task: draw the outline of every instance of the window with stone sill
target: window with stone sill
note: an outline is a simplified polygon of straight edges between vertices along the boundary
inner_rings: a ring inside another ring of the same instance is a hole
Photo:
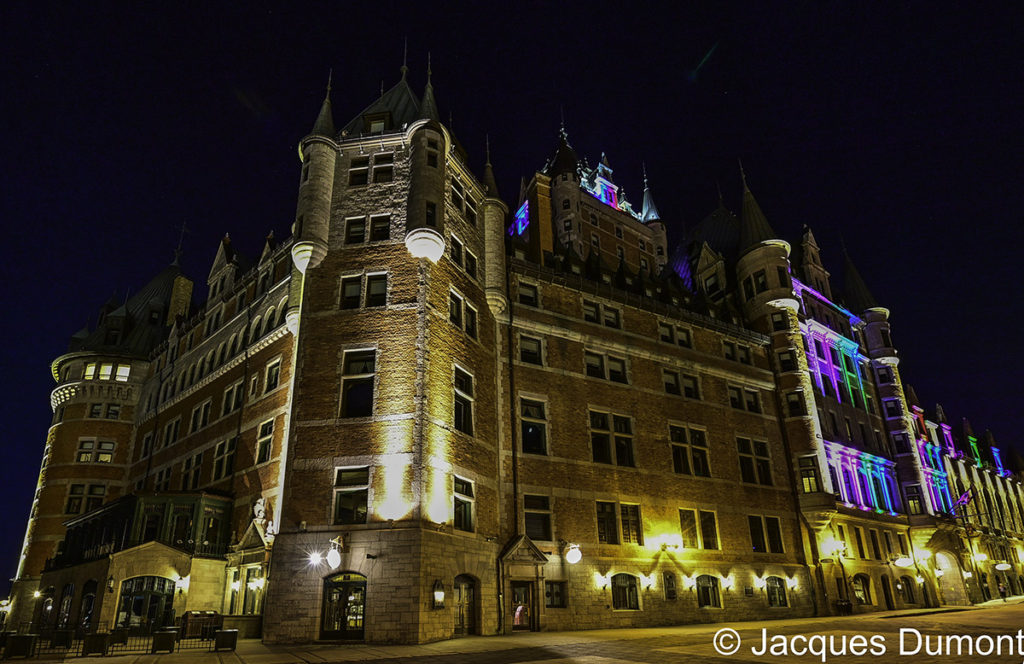
[[[471,436],[474,430],[473,417],[474,388],[473,381],[473,376],[463,369],[456,367],[454,373],[454,429]]]
[[[79,441],[79,443],[76,459],[77,463],[112,463],[115,446],[115,442],[89,439]]]
[[[370,159],[368,155],[361,157],[353,157],[350,163],[349,174],[349,186],[359,186],[368,184]]]
[[[474,512],[475,496],[473,482],[453,475],[454,511],[453,525],[455,529],[468,532],[474,532]]]
[[[772,486],[771,462],[767,442],[742,438],[737,438],[737,447],[742,481],[746,483]]]
[[[335,486],[333,504],[333,523],[339,525],[362,524],[367,523],[368,506],[369,468],[365,467],[336,469]]]
[[[707,438],[706,432],[702,429],[678,425],[669,425],[674,473],[704,477],[710,477],[710,471]]]
[[[524,336],[521,336],[519,345],[520,353],[520,361],[540,366],[543,365],[542,339]]]
[[[271,457],[274,428],[274,420],[268,420],[260,424],[258,431],[256,450],[256,463],[259,464],[269,461]]]
[[[214,482],[233,474],[234,460],[234,456],[237,444],[238,437],[236,436],[226,440],[218,442],[214,451],[212,478]]]
[[[521,445],[524,453],[545,455],[548,453],[547,446],[547,429],[546,406],[544,401],[534,399],[520,398],[521,433]]]
[[[748,521],[753,553],[784,553],[779,517],[775,517],[759,515],[748,515]]]
[[[551,519],[550,497],[541,495],[524,495],[523,502],[526,535],[535,541],[552,541]]]
[[[376,351],[372,349],[366,350],[349,350],[344,353],[342,372],[341,417],[367,417],[372,415],[374,398],[375,361]]]

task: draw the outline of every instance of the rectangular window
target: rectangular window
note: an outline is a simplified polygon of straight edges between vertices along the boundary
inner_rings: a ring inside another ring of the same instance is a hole
[[[380,241],[389,239],[391,222],[390,216],[386,215],[376,215],[371,217],[371,226],[370,241]]]
[[[387,273],[380,274],[368,274],[366,280],[366,292],[367,290],[365,305],[367,307],[380,307],[385,306],[387,293]]]
[[[607,358],[608,376],[608,380],[615,382],[627,384],[628,382],[625,359],[610,356]]]
[[[349,186],[355,186],[366,185],[368,181],[369,156],[363,157],[353,157],[351,161],[349,172]]]
[[[234,460],[234,456],[237,443],[237,436],[227,440],[218,442],[214,452],[212,480],[217,481],[233,474]]]
[[[869,535],[872,549],[872,553],[874,558],[880,560],[882,559],[881,550],[879,542],[878,535],[877,531],[873,529],[869,530]]]
[[[127,365],[119,364],[116,371],[116,381],[121,382],[127,382],[129,378],[130,374],[131,366]]]
[[[590,352],[585,352],[585,356],[586,374],[591,377],[604,379],[605,377],[604,356]]]
[[[751,355],[749,347],[740,345],[737,348],[737,358],[740,363],[749,365],[752,363],[751,359]]]
[[[476,309],[475,309],[467,303],[465,306],[465,319],[464,330],[467,336],[472,339],[477,339],[477,322],[478,318]]]
[[[681,395],[681,387],[678,372],[662,369],[663,379],[663,383],[666,393],[676,395]]]
[[[768,486],[772,486],[771,466],[767,443],[763,441],[752,441],[746,438],[737,438],[737,444],[742,482],[760,484]]]
[[[362,216],[357,218],[351,218],[346,220],[345,240],[345,244],[360,244],[365,241],[366,231],[366,221]]]
[[[683,548],[695,549],[700,548],[699,536],[697,526],[696,514],[695,510],[689,509],[680,509],[679,512],[682,541]]]
[[[747,389],[744,392],[744,401],[746,410],[753,413],[758,413],[762,412],[761,409],[760,397],[758,391]]]
[[[806,407],[802,391],[795,391],[793,392],[789,392],[785,395],[788,413],[790,417],[802,416],[806,415]]]
[[[788,329],[788,323],[786,314],[783,312],[776,312],[771,314],[772,331],[782,331]]]
[[[867,558],[865,551],[863,535],[863,530],[859,527],[855,527],[854,530],[857,549],[859,558],[863,559]]]
[[[202,451],[185,459],[182,465],[181,489],[185,491],[199,488],[201,481]]]
[[[334,523],[339,525],[356,524],[363,524],[367,522],[368,504],[369,467],[359,468],[340,468],[336,470],[336,476],[334,494]]]
[[[888,418],[893,418],[901,416],[901,408],[898,400],[894,399],[883,400],[883,404],[885,412],[885,416]]]
[[[599,305],[594,302],[583,300],[583,316],[585,321],[595,323],[599,322]]]
[[[726,359],[735,361],[737,356],[736,355],[736,346],[733,342],[723,341],[723,355]]]
[[[96,363],[87,363],[84,370],[83,379],[86,380],[91,380],[95,378],[96,367]]]
[[[208,400],[192,410],[190,432],[193,433],[208,425],[210,413],[212,405],[212,401]]]
[[[170,466],[157,471],[154,480],[154,490],[158,492],[169,490],[170,486],[171,470]]]
[[[454,377],[454,425],[455,429],[468,435],[473,435],[473,403],[474,399],[473,378],[470,374],[456,366]]]
[[[698,381],[697,377],[684,374],[681,377],[683,395],[688,398],[695,399],[700,399],[700,394]]]
[[[524,453],[547,455],[546,437],[547,427],[544,402],[521,397],[520,401],[522,449]]]
[[[461,267],[463,262],[463,244],[453,236],[449,239],[451,244],[449,253],[452,262]]]
[[[643,544],[643,531],[639,505],[631,504],[622,504],[620,506],[622,529],[622,543]]]
[[[703,549],[718,549],[717,523],[715,513],[710,511],[687,509],[679,509],[681,531],[684,548]]]
[[[110,380],[113,374],[113,369],[114,365],[110,363],[100,363],[99,380]]]
[[[748,519],[753,553],[783,553],[783,549],[780,525],[780,520],[776,517],[750,515]]]
[[[394,153],[387,153],[385,154],[378,154],[374,156],[373,175],[373,182],[378,183],[391,182],[393,179],[393,167]]]
[[[674,327],[666,323],[659,323],[659,337],[661,341],[668,343],[675,343]]]
[[[598,540],[600,543],[613,544],[620,544],[619,536],[616,505],[615,503],[598,501],[596,505],[598,533]]]
[[[354,309],[359,308],[361,299],[361,282],[362,280],[360,276],[347,277],[342,279],[341,294],[341,309]]]
[[[276,388],[279,384],[281,365],[281,360],[277,359],[268,364],[266,368],[264,393],[267,393]]]
[[[179,433],[181,420],[178,418],[168,423],[164,427],[163,445],[168,446],[177,441]]]
[[[425,222],[427,226],[436,227],[437,223],[437,208],[436,203],[427,201],[425,205]]]
[[[801,487],[803,493],[814,493],[820,491],[820,481],[816,457],[812,456],[806,456],[799,459],[799,467]]]
[[[520,360],[523,362],[538,365],[542,365],[542,353],[541,340],[532,337],[520,336]]]
[[[100,507],[104,501],[106,493],[106,485],[89,485],[85,508],[87,512]]]
[[[567,582],[563,581],[545,581],[545,608],[567,608]]]
[[[222,411],[222,416],[230,413],[242,407],[244,392],[242,382],[239,381],[225,389],[223,398]]]
[[[622,466],[635,467],[633,444],[631,418],[625,416],[613,415],[613,422],[615,433],[615,456],[617,465]]]
[[[590,410],[589,417],[591,434],[592,456],[594,462],[612,464],[611,449],[611,433],[609,423],[609,414]]]
[[[524,504],[525,526],[526,535],[535,541],[552,541],[551,523],[550,501],[548,496],[524,495]]]
[[[264,463],[269,460],[271,456],[272,444],[274,429],[274,420],[269,420],[260,424],[258,431],[256,450],[256,464]]]
[[[676,332],[677,344],[682,347],[688,348],[692,348],[692,340],[691,331],[687,328],[676,327]]]
[[[604,307],[603,312],[603,321],[605,326],[612,328],[619,329],[621,326],[620,314],[619,310],[608,307]]]
[[[532,284],[520,283],[518,293],[518,300],[520,304],[535,307],[539,306],[539,295],[537,286]]]
[[[707,549],[719,549],[716,516],[714,512],[701,510],[699,513],[702,548]]]
[[[88,418],[101,418],[103,414],[103,404],[97,404],[90,404],[89,413]]]
[[[473,512],[474,496],[474,488],[471,481],[454,476],[454,527],[459,530],[470,532],[474,530]]]
[[[797,365],[795,355],[792,350],[778,352],[778,363],[781,372],[789,372],[797,370]]]
[[[743,410],[743,394],[741,389],[733,386],[728,386],[727,391],[730,404],[732,408]]]
[[[452,324],[461,329],[462,328],[463,312],[463,300],[461,296],[452,291],[449,298],[449,319]]]
[[[705,477],[710,477],[706,434],[703,430],[674,425],[670,425],[670,438],[672,442],[673,468],[676,473]]]
[[[376,350],[354,350],[344,352],[341,405],[341,417],[368,417],[372,415],[374,398],[375,359]]]
[[[106,419],[113,419],[115,420],[120,418],[120,412],[121,408],[120,404],[115,403],[111,403],[106,405]]]
[[[474,279],[477,277],[477,259],[475,255],[467,251],[465,255],[464,269],[468,276]]]

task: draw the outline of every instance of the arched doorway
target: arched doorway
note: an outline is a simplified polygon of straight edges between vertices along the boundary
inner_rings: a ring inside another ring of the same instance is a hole
[[[153,576],[141,576],[127,579],[122,584],[116,622],[117,626],[132,628],[148,632],[161,627],[174,624],[174,613],[173,604],[175,588],[175,582],[168,578]]]
[[[888,575],[882,575],[881,582],[885,604],[887,610],[892,610],[895,608],[891,586]]]
[[[327,577],[324,581],[321,633],[320,638],[324,640],[364,640],[364,619],[366,588],[366,576],[352,572],[343,572]]]
[[[98,588],[98,583],[95,579],[91,579],[83,586],[83,595],[79,611],[78,627],[88,630],[92,623],[93,617],[93,611],[95,607],[95,601]]]
[[[476,582],[470,575],[459,575],[454,579],[453,595],[455,614],[454,636],[464,636],[476,633],[476,612],[475,608],[476,598]]]
[[[939,588],[940,601],[946,605],[965,606],[969,604],[963,579],[963,574],[959,564],[954,556],[947,552],[937,552],[935,556],[936,577]]]

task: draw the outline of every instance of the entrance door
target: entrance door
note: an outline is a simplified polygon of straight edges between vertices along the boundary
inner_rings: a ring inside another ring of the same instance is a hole
[[[473,579],[465,574],[455,577],[454,586],[455,620],[454,633],[457,637],[476,633],[475,622],[475,583]]]
[[[366,577],[356,573],[340,573],[327,578],[324,582],[321,634],[320,638],[326,640],[362,640],[364,636],[364,618],[366,583]]]
[[[511,606],[513,622],[512,626],[514,630],[530,630],[532,627],[532,582],[511,581]]]
[[[893,598],[892,591],[888,576],[883,575],[881,580],[882,582],[882,586],[885,603],[888,610],[892,610],[895,608]]]

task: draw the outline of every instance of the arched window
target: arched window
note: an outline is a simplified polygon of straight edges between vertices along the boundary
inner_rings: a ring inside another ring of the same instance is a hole
[[[665,598],[668,600],[675,600],[677,597],[677,592],[676,577],[674,573],[670,571],[663,572],[663,582],[665,593]]]
[[[261,318],[257,316],[253,322],[251,330],[249,344],[253,343],[259,339],[261,335]]]
[[[871,604],[870,580],[868,576],[864,574],[856,574],[852,580],[853,594],[859,604]]]
[[[82,601],[80,606],[78,623],[80,627],[87,628],[91,625],[93,618],[93,611],[95,604],[95,598],[98,588],[98,583],[94,578],[84,584]]]
[[[719,590],[719,581],[717,577],[706,575],[702,575],[697,578],[696,582],[698,605],[700,607],[721,607],[721,602]]]
[[[282,325],[286,322],[287,308],[287,298],[285,298],[280,306],[280,311],[279,316],[278,325]]]
[[[769,576],[766,580],[765,592],[766,592],[769,607],[783,607],[788,606],[786,591],[786,585],[784,579],[776,576]]]
[[[897,587],[903,599],[904,603],[909,604],[914,604],[915,602],[913,580],[907,576],[902,576],[897,584]]]
[[[272,331],[275,325],[275,310],[272,306],[268,311],[266,315],[265,322],[264,335]]]
[[[239,340],[237,335],[233,335],[230,339],[230,347],[228,356],[233,358],[238,351],[238,344]]]
[[[218,349],[216,364],[218,366],[222,366],[225,360],[226,345],[223,343],[221,343]]]
[[[64,586],[62,590],[58,617],[57,622],[57,626],[61,628],[67,627],[70,619],[70,614],[71,606],[74,596],[74,584],[69,583]]]
[[[634,610],[639,610],[639,599],[638,586],[636,577],[625,573],[621,573],[613,576],[611,580],[613,609]]]

